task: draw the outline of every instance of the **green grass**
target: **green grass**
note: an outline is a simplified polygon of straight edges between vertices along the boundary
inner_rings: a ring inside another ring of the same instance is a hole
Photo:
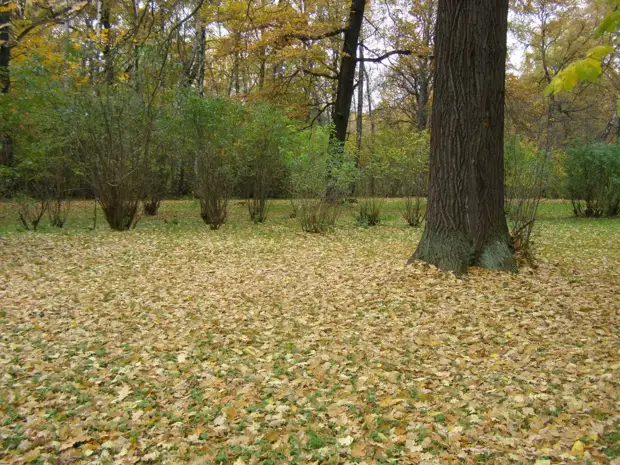
[[[136,228],[138,230],[152,230],[173,231],[183,229],[201,229],[206,228],[199,215],[200,207],[196,199],[163,201],[158,215],[151,217],[143,215]],[[271,204],[266,225],[254,225],[249,219],[247,208],[242,200],[233,200],[230,204],[229,219],[224,229],[236,231],[247,231],[257,235],[264,234],[266,228],[270,234],[269,226],[293,230],[299,230],[298,220],[291,218],[292,208],[289,200],[274,200]],[[584,219],[574,217],[569,201],[546,200],[540,206],[537,222],[542,223],[555,223],[559,225],[564,223],[578,227],[585,222],[602,230],[615,227],[616,219]],[[38,230],[43,233],[70,234],[92,231],[94,215],[94,201],[79,200],[71,202],[71,209],[68,220],[63,228],[53,228],[46,217],[42,220]],[[397,199],[385,199],[381,211],[381,223],[375,228],[408,228],[401,215],[401,201]],[[10,202],[0,202],[0,234],[23,232],[23,227],[19,221],[17,213],[17,204]],[[339,228],[352,229],[363,228],[357,224],[358,204],[346,203],[341,206],[337,224]],[[99,207],[97,207],[97,231],[110,230]]]

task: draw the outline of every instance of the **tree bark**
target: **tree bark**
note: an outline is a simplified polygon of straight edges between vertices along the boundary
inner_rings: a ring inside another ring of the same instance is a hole
[[[357,61],[357,48],[365,10],[366,0],[352,0],[347,29],[344,34],[343,54],[342,53],[337,85],[336,98],[332,116],[334,124],[334,130],[330,139],[330,143],[337,142],[343,145],[346,140],[351,105],[354,89],[354,84],[355,72]]]
[[[9,93],[10,87],[10,62],[11,56],[9,44],[11,21],[11,11],[2,11],[0,14],[0,93],[5,94]],[[10,3],[7,1],[0,1],[0,8],[8,10]]]
[[[372,101],[372,93],[371,89],[369,76],[367,71],[368,70],[364,69],[365,80],[366,84],[367,95],[368,107],[368,113],[370,124],[371,129],[370,133],[371,137],[371,143],[375,134],[375,122],[373,114]]]
[[[420,77],[419,84],[419,89],[417,97],[417,127],[419,131],[424,131],[427,127],[427,107],[429,99],[430,78],[425,73]]]
[[[363,47],[363,40],[360,40],[359,51],[361,60],[359,64],[358,77],[357,109],[356,114],[356,145],[357,151],[355,159],[355,163],[356,169],[359,165],[359,155],[361,151],[363,130],[363,115],[364,93],[364,64],[363,60],[364,56]]]
[[[511,271],[516,271],[516,266],[504,213],[504,191],[503,148],[505,73],[508,0],[439,0],[435,54],[434,96],[431,119],[431,145],[430,178],[427,221],[422,239],[410,261],[418,259],[434,264],[444,271],[463,272],[470,266]]]
[[[0,1],[0,7],[9,11],[4,11],[0,12],[0,94],[8,94],[10,90],[10,64],[11,54],[9,45],[11,21],[11,11],[8,10],[10,4],[8,1]],[[0,165],[12,166],[13,162],[13,140],[10,134],[0,134]]]
[[[201,23],[198,30],[198,52],[197,50],[198,58],[197,81],[198,93],[200,97],[204,97],[205,69],[206,39],[206,26]]]

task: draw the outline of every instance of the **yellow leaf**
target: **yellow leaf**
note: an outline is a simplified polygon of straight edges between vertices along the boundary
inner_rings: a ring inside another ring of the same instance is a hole
[[[40,450],[41,449],[37,448],[27,453],[23,456],[23,458],[26,463],[29,462],[35,461],[40,455]]]
[[[120,401],[124,400],[131,392],[131,388],[129,386],[125,385],[119,391],[117,400]]]
[[[366,453],[366,444],[359,442],[355,444],[351,450],[351,455],[354,457],[363,457]]]
[[[583,455],[585,448],[584,444],[579,440],[577,440],[574,444],[571,449],[571,455],[574,456],[579,457]]]
[[[387,407],[392,406],[401,402],[405,400],[406,399],[398,398],[390,398],[388,397],[379,402],[379,406],[382,407]]]
[[[0,13],[3,13],[12,11],[16,9],[17,8],[17,4],[15,3],[9,3],[9,4],[4,6],[0,6]]]

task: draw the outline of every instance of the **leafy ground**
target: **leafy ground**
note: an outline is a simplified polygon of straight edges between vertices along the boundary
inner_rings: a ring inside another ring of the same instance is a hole
[[[515,275],[474,270],[461,280],[420,264],[404,266],[421,232],[401,225],[394,202],[382,226],[364,229],[356,226],[351,213],[346,211],[336,232],[323,236],[302,234],[285,201],[275,205],[269,223],[256,226],[246,221],[244,206],[235,204],[231,222],[218,232],[209,231],[199,221],[193,201],[166,202],[159,218],[145,220],[131,233],[112,233],[102,226],[89,232],[91,204],[77,204],[65,231],[17,232],[11,203],[0,208],[0,463],[196,463],[267,464],[308,463],[491,464],[620,463],[619,355],[620,261],[620,220],[574,220],[566,203],[545,203],[536,236],[539,266]]]

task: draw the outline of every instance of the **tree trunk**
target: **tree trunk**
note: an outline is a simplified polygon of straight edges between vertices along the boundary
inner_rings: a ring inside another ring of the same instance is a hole
[[[435,50],[436,64],[434,83],[434,96],[431,120],[431,150],[428,213],[424,234],[411,260],[419,259],[431,263],[446,271],[463,272],[470,266],[515,271],[516,267],[504,213],[504,199],[503,144],[505,76],[508,0],[439,0]]]
[[[368,108],[368,115],[371,129],[370,133],[371,137],[371,142],[373,141],[375,133],[375,120],[373,115],[372,100],[372,94],[368,72],[364,68],[364,72],[367,92]]]
[[[11,56],[9,44],[11,21],[11,12],[9,9],[10,2],[6,1],[0,1],[0,8],[8,10],[0,12],[0,94],[8,94],[10,90],[10,62]],[[10,134],[0,134],[0,165],[12,166],[13,162],[13,140]]]
[[[0,12],[0,93],[7,94],[10,89],[10,73],[9,68],[11,55],[9,45],[11,21],[11,12],[9,9],[10,2],[6,1],[0,1],[0,9],[5,9],[9,10]]]
[[[613,107],[613,114],[601,135],[600,139],[603,141],[607,141],[611,134],[614,127],[619,127],[620,124],[617,110],[618,106],[619,97],[617,95]]]
[[[96,0],[97,38],[103,41],[103,79],[105,83],[110,84],[114,83],[114,68],[112,52],[111,24],[110,21],[110,9],[108,0]]]
[[[417,129],[420,131],[424,131],[427,126],[427,107],[429,99],[429,93],[430,81],[429,77],[424,72],[419,81],[419,91],[417,97]]]
[[[204,97],[205,67],[206,41],[206,26],[201,23],[199,28],[198,35],[198,58],[197,81],[198,93],[200,97]]]
[[[363,121],[364,87],[364,64],[363,60],[364,56],[363,47],[363,42],[361,39],[360,42],[359,51],[361,60],[359,64],[358,77],[357,107],[356,116],[356,147],[357,151],[355,159],[355,163],[356,169],[359,165],[359,157],[362,145]]]
[[[332,116],[334,124],[334,130],[330,138],[330,143],[337,142],[343,145],[346,139],[351,105],[354,89],[354,84],[355,72],[357,61],[356,57],[359,37],[362,25],[366,0],[352,0],[347,30],[345,31],[343,49],[337,83],[336,99]]]

